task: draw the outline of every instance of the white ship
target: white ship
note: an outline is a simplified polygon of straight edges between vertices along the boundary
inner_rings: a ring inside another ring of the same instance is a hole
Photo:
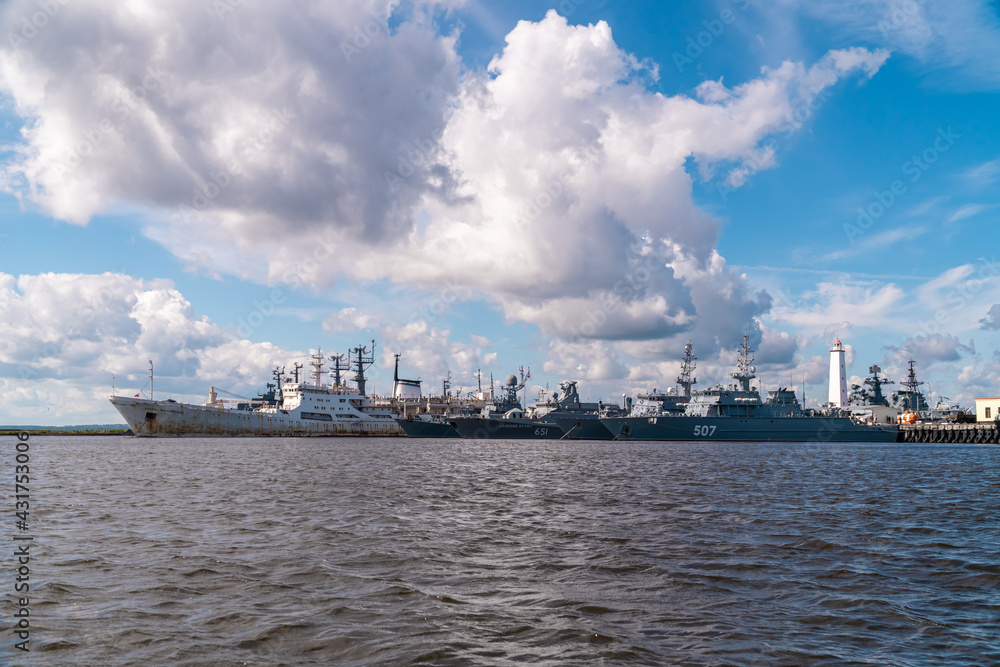
[[[210,388],[208,402],[202,405],[180,403],[171,399],[152,400],[152,362],[150,369],[150,399],[112,395],[108,398],[128,424],[135,436],[143,437],[270,436],[405,436],[395,419],[396,415],[391,402],[376,402],[365,395],[365,371],[374,361],[374,340],[371,349],[358,347],[351,350],[351,366],[354,366],[356,389],[348,388],[341,381],[343,355],[330,357],[335,364],[332,385],[323,384],[325,362],[321,350],[311,357],[313,383],[299,382],[300,364],[295,364],[294,379],[285,378],[283,369],[274,370],[276,384],[267,384],[268,390],[257,399],[239,403],[218,397],[214,387]]]

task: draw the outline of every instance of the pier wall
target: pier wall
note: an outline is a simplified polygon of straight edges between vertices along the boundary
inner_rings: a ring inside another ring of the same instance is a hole
[[[936,423],[900,424],[900,442],[909,443],[957,443],[980,444],[1000,444],[1000,431],[994,421],[993,423]]]

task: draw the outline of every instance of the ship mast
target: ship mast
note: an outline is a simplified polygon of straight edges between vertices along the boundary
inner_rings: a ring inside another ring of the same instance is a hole
[[[329,360],[333,362],[333,369],[330,373],[333,375],[334,387],[338,388],[342,386],[341,370],[347,370],[347,366],[340,366],[345,360],[345,355],[330,355]]]
[[[448,370],[446,378],[442,382],[442,397],[446,398],[449,397],[449,394],[451,386],[451,379],[452,375],[450,370]]]
[[[918,397],[920,385],[925,384],[923,381],[917,381],[914,368],[915,360],[908,360],[909,367],[907,380],[901,383],[901,386],[905,388],[907,394],[905,400],[908,405],[904,406],[905,408],[915,412],[920,411],[920,401]]]
[[[755,368],[753,365],[754,359],[753,357],[748,334],[744,334],[739,356],[737,363],[737,370],[730,375],[739,382],[740,389],[745,392],[750,392],[750,380],[755,378]]]
[[[359,346],[350,351],[358,356],[352,362],[356,364],[355,371],[355,381],[357,385],[358,391],[362,396],[366,396],[366,379],[364,373],[375,361],[374,350],[375,352],[375,342],[373,339],[370,352],[366,346]]]
[[[300,370],[304,366],[298,362],[294,362],[293,369],[293,373],[295,384],[299,384],[300,380]]]
[[[285,366],[277,367],[272,371],[272,375],[276,382],[277,388],[277,392],[276,399],[280,402],[282,394],[283,380],[285,373]]]
[[[153,361],[149,358],[150,378],[150,401],[154,400],[153,395],[153,388],[154,372]]]
[[[316,387],[322,387],[322,379],[324,364],[324,359],[321,348],[317,348],[317,353],[313,355],[310,355],[310,365],[313,369],[314,383]]]
[[[693,354],[693,347],[690,340],[685,347],[685,357],[681,367],[680,373],[676,380],[677,386],[682,392],[684,397],[690,399],[691,397],[691,387],[697,383],[697,379],[691,376],[696,366],[693,362],[697,359]]]

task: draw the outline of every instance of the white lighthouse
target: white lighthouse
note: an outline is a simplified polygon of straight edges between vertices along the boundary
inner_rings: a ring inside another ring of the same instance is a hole
[[[831,349],[831,354],[829,384],[829,403],[836,407],[846,407],[848,402],[846,378],[845,359],[845,352],[842,344],[838,337]]]

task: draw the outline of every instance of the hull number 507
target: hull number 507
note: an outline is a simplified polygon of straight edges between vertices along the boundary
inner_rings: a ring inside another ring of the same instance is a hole
[[[717,427],[714,425],[696,425],[694,428],[694,436],[711,437],[715,432]]]

